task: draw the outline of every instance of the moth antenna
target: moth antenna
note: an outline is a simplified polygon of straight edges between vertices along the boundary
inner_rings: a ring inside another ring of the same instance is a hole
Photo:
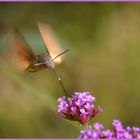
[[[54,60],[68,51],[70,50],[68,49],[63,52],[54,57],[52,60]]]
[[[54,68],[53,70],[55,73],[57,77],[57,79],[58,79],[61,86],[65,94],[65,96],[68,96],[67,92],[64,86],[60,77]]]

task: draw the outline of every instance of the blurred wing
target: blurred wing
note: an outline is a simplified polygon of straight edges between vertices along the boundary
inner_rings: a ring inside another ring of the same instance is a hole
[[[17,28],[15,28],[10,37],[10,47],[11,51],[8,53],[11,55],[8,55],[12,58],[10,58],[12,62],[12,65],[16,66],[18,69],[22,70],[26,70],[35,60],[35,56],[32,51],[30,47],[28,45],[24,39],[24,38],[21,34]]]
[[[62,53],[62,50],[59,45],[57,39],[52,30],[50,26],[42,23],[38,23],[38,27],[44,42],[47,48],[49,53],[53,60],[53,58],[54,58],[61,53]],[[60,57],[57,58],[53,61],[56,63],[61,63],[62,59],[61,55]]]

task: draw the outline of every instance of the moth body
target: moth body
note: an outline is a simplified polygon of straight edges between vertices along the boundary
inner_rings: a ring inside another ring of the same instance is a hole
[[[53,33],[50,27],[49,26],[42,23],[38,23],[39,30],[41,34],[43,41],[47,49],[47,52],[44,54],[35,55],[34,53],[22,35],[18,29],[19,28],[14,28],[10,35],[9,42],[10,48],[9,55],[8,55],[10,59],[7,60],[9,60],[11,59],[10,63],[11,61],[12,66],[14,66],[18,69],[22,71],[34,72],[47,69],[48,68],[52,69],[55,73],[59,82],[63,89],[66,95],[67,95],[67,93],[58,74],[55,69],[55,64],[57,64],[61,63],[62,59],[61,55],[68,51],[68,50],[62,52],[62,50],[60,46],[58,45],[57,40],[53,34]]]
[[[55,67],[55,65],[50,55],[46,54],[39,54],[41,55],[36,55],[35,58],[34,64],[33,62],[26,70],[30,72],[33,72],[42,70],[47,68],[54,69]]]

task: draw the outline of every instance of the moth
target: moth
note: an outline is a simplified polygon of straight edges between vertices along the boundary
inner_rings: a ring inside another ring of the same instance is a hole
[[[11,56],[12,62],[18,69],[30,72],[34,72],[42,70],[48,68],[52,69],[55,73],[65,93],[66,93],[66,91],[58,74],[55,69],[55,64],[57,64],[61,63],[62,59],[62,54],[66,53],[68,50],[68,49],[62,52],[61,46],[60,48],[57,41],[57,40],[52,30],[49,25],[42,23],[38,23],[38,27],[44,43],[47,49],[46,53],[37,55],[34,54],[32,50],[29,46],[20,32],[16,27],[12,32],[12,35],[10,41],[11,50],[12,58]]]

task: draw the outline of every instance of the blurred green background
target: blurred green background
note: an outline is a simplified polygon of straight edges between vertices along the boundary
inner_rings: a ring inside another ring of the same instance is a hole
[[[61,64],[55,67],[60,75],[67,90],[70,96],[75,91],[90,91],[96,98],[96,106],[99,105],[103,108],[103,112],[96,116],[97,117],[93,120],[102,122],[106,128],[111,128],[111,123],[113,119],[120,119],[124,125],[131,125],[140,126],[140,43],[140,3],[61,3],[49,3],[0,3],[0,46],[1,56],[3,51],[7,46],[8,39],[7,41],[5,37],[6,32],[16,26],[20,29],[26,39],[36,54],[44,52],[45,48],[41,39],[36,22],[39,21],[51,25],[55,32],[60,44],[64,50],[69,48],[70,50],[65,56],[65,58]],[[74,138],[78,136],[79,132],[82,128],[78,123],[65,120],[59,117],[56,112],[57,102],[57,97],[64,95],[63,91],[56,78],[55,74],[50,69],[34,73],[20,73],[15,71],[3,61],[0,58],[0,137],[61,137]]]

